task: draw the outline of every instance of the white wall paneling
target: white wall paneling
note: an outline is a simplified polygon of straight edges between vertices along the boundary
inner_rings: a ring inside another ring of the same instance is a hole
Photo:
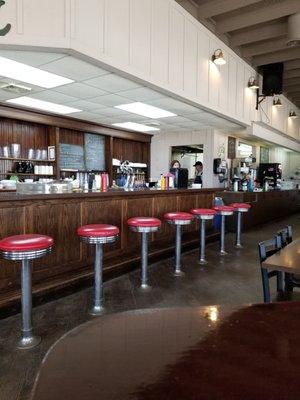
[[[120,65],[125,66],[129,66],[130,44],[130,0],[105,0],[105,41],[104,52],[107,57]]]
[[[209,39],[208,35],[204,32],[198,29],[198,68],[197,85],[197,89],[196,96],[202,104],[208,104],[208,94],[209,72],[209,65],[210,61],[208,55],[209,57]]]
[[[170,7],[169,47],[169,84],[176,89],[183,92],[184,84],[184,64],[185,24],[185,20],[184,16],[182,12],[176,8]]]
[[[185,21],[185,28],[184,41],[185,39],[184,48],[184,81],[183,90],[191,96],[196,98],[197,92],[197,85],[198,63],[198,45],[197,28],[191,20],[187,19]]]
[[[151,50],[151,76],[154,81],[162,83],[168,83],[169,63],[169,6],[168,2],[161,2],[161,0],[152,0],[152,9]]]
[[[104,49],[105,4],[105,0],[85,0],[85,3],[80,0],[71,0],[71,45],[75,47],[78,51],[82,50],[85,52],[90,51],[95,53],[95,49],[99,53],[103,53]],[[86,21],[90,21],[87,24]]]
[[[130,63],[134,68],[143,73],[150,75],[150,71],[151,47],[151,22],[152,4],[151,0],[131,0],[130,12]]]

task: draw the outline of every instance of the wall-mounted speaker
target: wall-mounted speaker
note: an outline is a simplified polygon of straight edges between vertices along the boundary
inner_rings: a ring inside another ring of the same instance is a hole
[[[283,90],[283,63],[276,63],[264,65],[259,67],[259,71],[263,77],[263,81],[262,94],[265,96],[272,96],[281,94]]]

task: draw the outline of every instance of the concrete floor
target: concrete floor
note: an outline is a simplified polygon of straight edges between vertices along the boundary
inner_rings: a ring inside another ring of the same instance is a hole
[[[159,307],[213,305],[239,305],[262,302],[262,289],[257,246],[258,242],[270,238],[281,228],[288,224],[292,224],[294,237],[300,237],[300,215],[297,214],[286,219],[262,226],[243,234],[244,249],[240,250],[234,249],[234,235],[229,233],[226,237],[228,256],[221,258],[218,253],[218,243],[213,243],[207,246],[207,258],[209,262],[205,268],[200,268],[196,261],[198,253],[194,251],[184,254],[183,259],[184,269],[187,275],[179,278],[173,276],[173,260],[169,259],[152,265],[149,272],[150,283],[153,287],[150,292],[144,293],[139,290],[139,280],[140,274],[138,270],[105,283],[105,302],[107,313],[119,312],[133,309]],[[32,386],[42,359],[49,348],[58,338],[71,329],[90,319],[88,312],[92,297],[92,289],[88,288],[71,295],[48,303],[35,308],[33,312],[35,332],[43,337],[42,344],[37,348],[27,351],[15,351],[15,345],[19,335],[20,315],[13,316],[0,321],[0,400],[28,400]],[[292,296],[293,300],[300,300],[300,291],[295,290]],[[275,279],[271,286],[274,299],[276,300]]]

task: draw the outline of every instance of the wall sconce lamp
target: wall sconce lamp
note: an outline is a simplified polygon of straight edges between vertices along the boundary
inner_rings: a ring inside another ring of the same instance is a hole
[[[248,88],[254,90],[255,90],[259,89],[259,85],[258,80],[256,77],[252,76],[249,79],[248,84]]]
[[[294,119],[298,118],[297,113],[296,115],[295,111],[290,111],[289,114],[289,118]]]
[[[217,65],[222,65],[226,64],[226,61],[224,57],[223,53],[221,49],[217,49],[212,56],[212,61]]]
[[[281,107],[282,105],[281,101],[279,97],[274,97],[273,102],[273,106],[277,107]]]

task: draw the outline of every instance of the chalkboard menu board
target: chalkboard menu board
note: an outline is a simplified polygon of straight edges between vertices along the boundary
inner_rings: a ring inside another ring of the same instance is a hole
[[[260,163],[269,163],[269,148],[264,147],[260,147]]]
[[[86,133],[84,139],[85,146],[62,143],[60,145],[60,168],[66,170],[70,169],[81,170],[96,170],[105,171],[105,139],[102,135],[92,134]]]
[[[84,170],[85,168],[84,153],[84,149],[82,146],[63,143],[61,143],[60,146],[60,168],[63,169],[73,169]]]
[[[105,138],[102,136],[94,134],[85,134],[85,166],[87,170],[105,170]]]
[[[232,137],[228,137],[228,156],[227,154],[228,159],[235,159],[236,157],[236,138]]]

